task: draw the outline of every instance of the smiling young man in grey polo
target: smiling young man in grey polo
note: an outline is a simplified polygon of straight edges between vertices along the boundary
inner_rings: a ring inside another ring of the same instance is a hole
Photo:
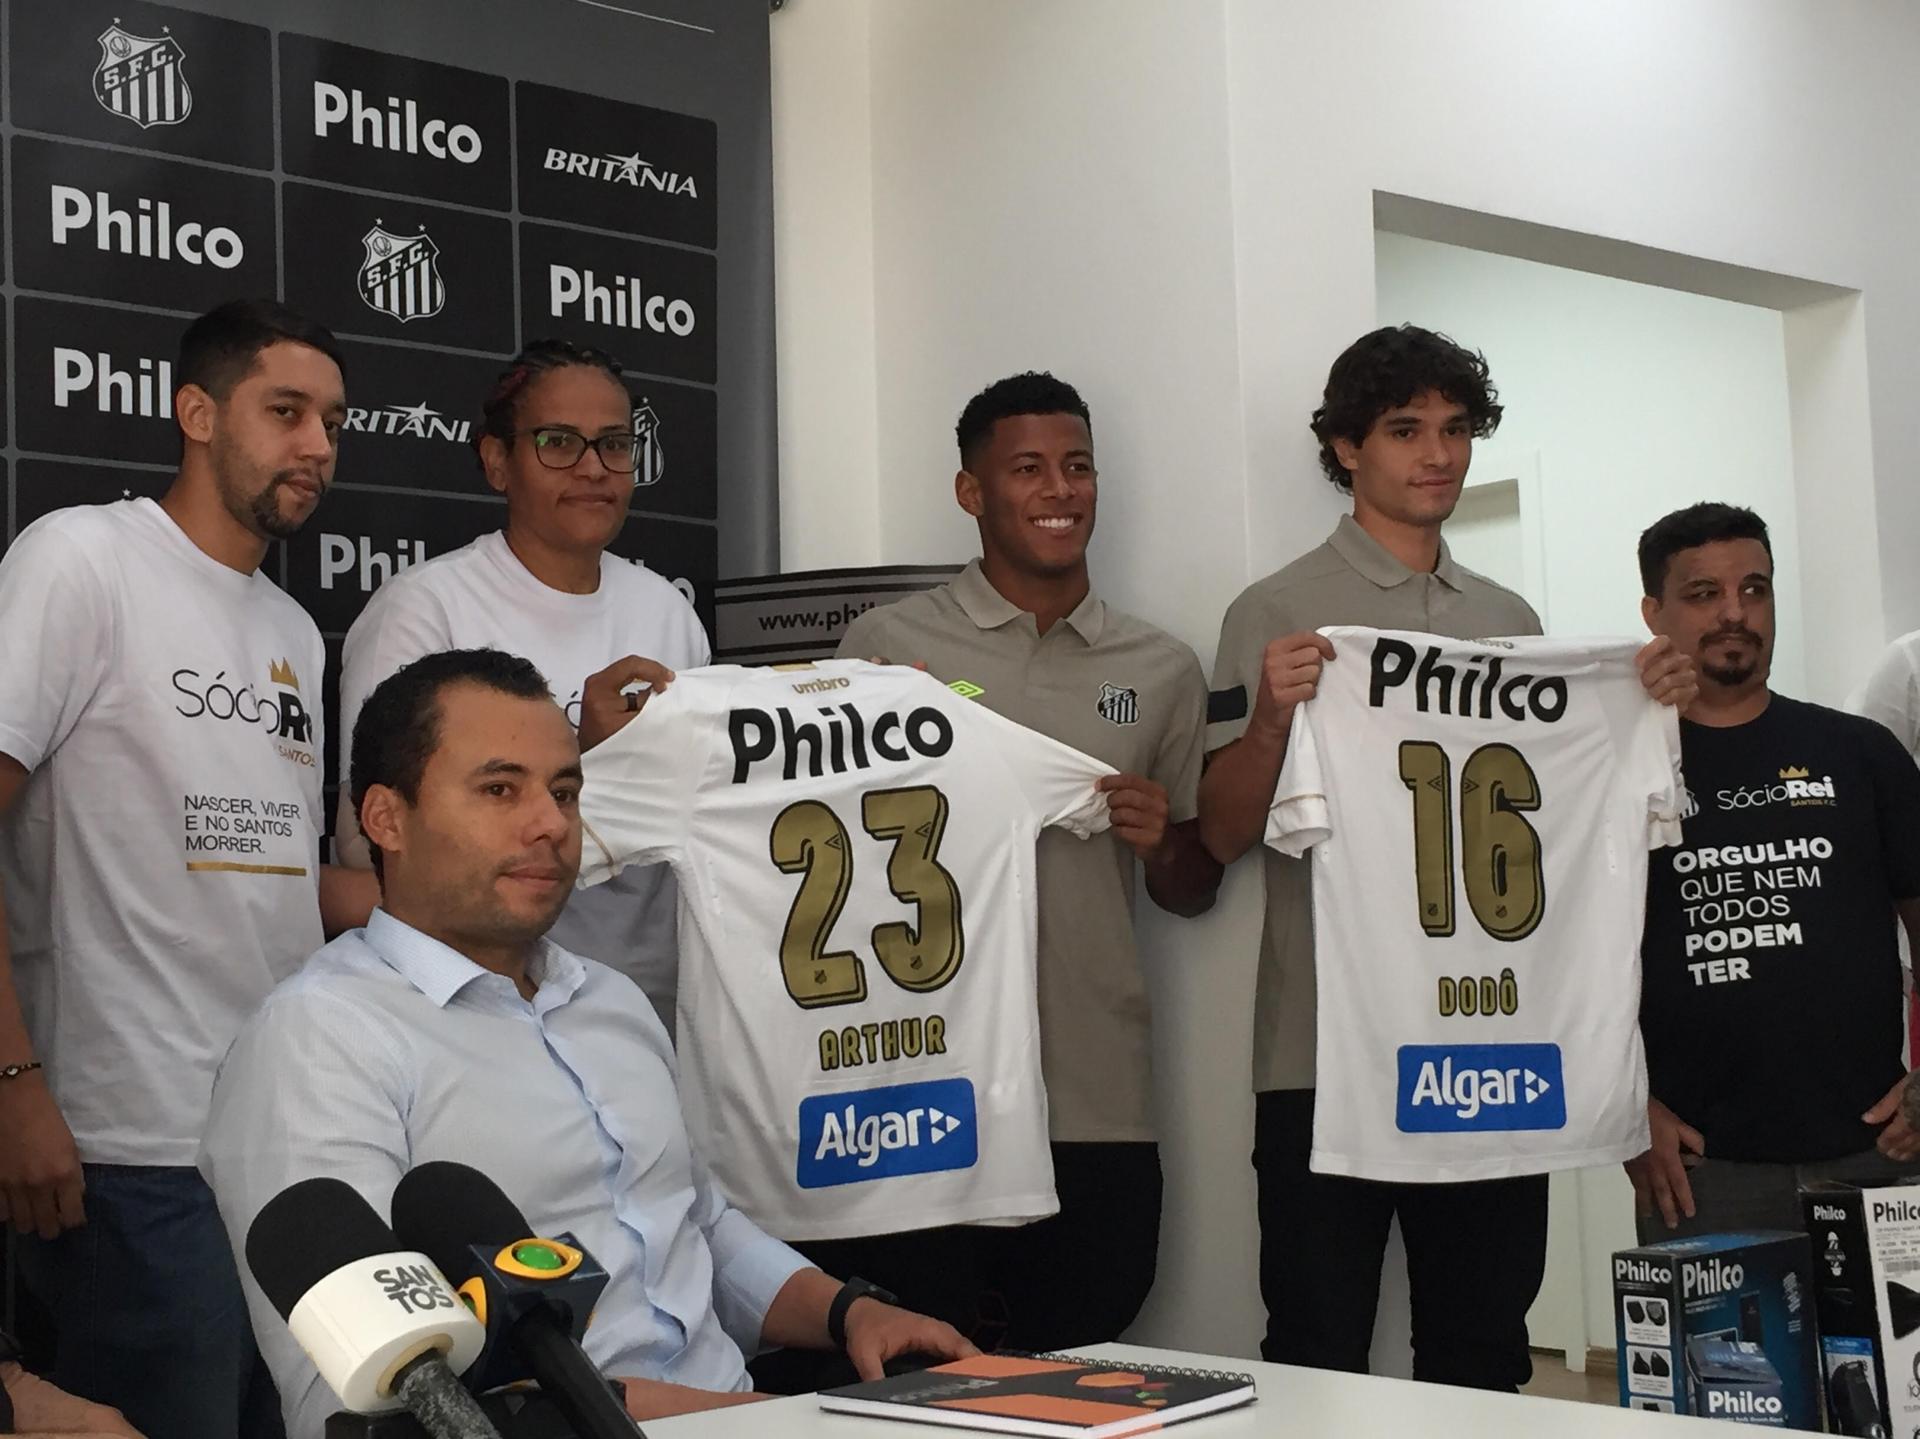
[[[840,645],[841,656],[924,663],[935,676],[997,712],[1105,761],[1121,772],[1104,782],[1112,808],[1112,834],[1084,842],[1044,835],[1039,850],[1039,1012],[1060,1213],[1053,1218],[991,1236],[988,1288],[1006,1298],[1009,1346],[1043,1350],[1115,1339],[1138,1312],[1153,1281],[1162,1184],[1150,1097],[1150,1014],[1132,932],[1136,873],[1143,869],[1148,893],[1164,910],[1189,917],[1210,908],[1222,871],[1200,845],[1195,820],[1206,702],[1205,678],[1192,651],[1165,633],[1104,603],[1091,589],[1086,553],[1096,518],[1097,480],[1089,410],[1075,389],[1047,374],[1026,373],[996,382],[968,403],[956,427],[962,467],[955,480],[956,500],[978,522],[982,555],[950,584],[859,616]]]
[[[1378,329],[1355,342],[1333,364],[1313,425],[1326,475],[1354,504],[1325,543],[1244,591],[1227,611],[1219,642],[1200,807],[1202,835],[1212,855],[1229,863],[1261,843],[1297,705],[1314,696],[1323,663],[1338,661],[1320,626],[1356,625],[1467,638],[1541,634],[1539,618],[1522,597],[1454,562],[1440,532],[1459,500],[1475,439],[1491,434],[1503,413],[1483,358],[1434,332],[1410,326]],[[1266,907],[1255,1004],[1254,1072],[1261,1290],[1269,1314],[1261,1355],[1270,1361],[1361,1372],[1367,1369],[1385,1244],[1392,1221],[1399,1220],[1408,1258],[1415,1379],[1512,1391],[1531,1376],[1526,1317],[1545,1272],[1548,1187],[1545,1174],[1453,1183],[1385,1183],[1314,1173],[1309,1166],[1316,1091],[1316,985],[1309,863],[1265,850]],[[1694,693],[1693,665],[1663,640],[1641,650],[1642,681],[1654,698],[1683,705]]]

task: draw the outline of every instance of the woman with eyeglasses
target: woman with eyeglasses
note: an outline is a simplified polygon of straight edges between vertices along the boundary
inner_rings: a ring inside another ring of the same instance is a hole
[[[709,641],[686,597],[662,575],[606,551],[625,523],[642,453],[636,439],[632,402],[617,361],[600,351],[543,339],[525,347],[502,373],[483,407],[476,447],[487,484],[506,499],[506,526],[456,550],[410,567],[380,585],[345,640],[338,721],[343,773],[336,825],[336,854],[342,863],[366,869],[371,864],[344,773],[359,709],[374,687],[402,666],[426,654],[453,648],[494,647],[533,660],[576,726],[587,710],[586,743],[605,730],[593,712],[637,679],[663,685],[674,670],[709,662]],[[620,969],[642,986],[671,1030],[676,972],[675,889],[666,865],[630,868],[610,882],[575,895],[550,935],[562,947]],[[369,912],[379,896],[369,874],[364,901]]]

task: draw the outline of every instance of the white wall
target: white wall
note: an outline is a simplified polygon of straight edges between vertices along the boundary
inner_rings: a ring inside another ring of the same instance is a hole
[[[1652,520],[1695,500],[1716,499],[1754,507],[1769,523],[1777,563],[1780,630],[1773,677],[1783,692],[1807,696],[1796,496],[1784,326],[1781,312],[1383,232],[1376,237],[1378,316],[1383,324],[1409,321],[1442,330],[1486,355],[1506,412],[1496,436],[1476,446],[1469,482],[1494,480],[1538,459],[1548,627],[1555,634],[1644,634],[1635,554],[1638,535]],[[1809,696],[1838,705],[1845,694]]]
[[[1372,316],[1371,196],[1388,192],[1864,292],[1873,465],[1839,462],[1802,476],[1849,525],[1802,531],[1808,592],[1842,592],[1868,603],[1869,612],[1830,616],[1810,644],[1826,666],[1822,691],[1837,694],[1866,667],[1885,632],[1920,623],[1920,571],[1909,555],[1920,526],[1920,498],[1905,461],[1920,443],[1920,350],[1909,339],[1920,316],[1920,281],[1905,237],[1920,214],[1920,179],[1873,163],[1886,135],[1912,131],[1906,76],[1920,55],[1920,10],[1859,0],[1630,0],[1599,7],[1558,0],[1490,0],[1473,6],[1405,0],[1319,5],[1226,0],[1241,317],[1239,337],[1252,454],[1278,448],[1301,473],[1309,456],[1290,409],[1264,413],[1268,397],[1311,395],[1332,355]],[[1266,556],[1300,547],[1291,513],[1300,485],[1251,485],[1252,546]],[[1861,566],[1871,566],[1884,592],[1884,614],[1857,588]]]
[[[878,439],[873,272],[873,131],[868,33],[872,0],[806,0],[772,25],[771,68],[773,127],[778,443],[781,484],[781,560],[787,570],[870,563],[881,556],[875,484]]]
[[[1334,353],[1375,322],[1374,193],[1384,191],[1860,291],[1865,300],[1788,320],[1789,364],[1819,383],[1795,386],[1793,449],[1802,469],[1800,548],[1809,613],[1835,595],[1806,644],[1835,677],[1863,668],[1889,627],[1920,626],[1920,492],[1907,473],[1920,444],[1920,275],[1909,242],[1920,229],[1920,172],[1884,160],[1913,129],[1910,77],[1920,65],[1920,10],[1871,0],[1618,0],[1366,0],[1321,4],[1246,0],[793,0],[773,18],[783,506],[789,566],[949,558],[971,553],[970,535],[950,507],[951,423],[972,390],[1011,368],[1052,367],[1084,388],[1093,404],[1105,499],[1094,556],[1102,589],[1210,654],[1219,614],[1239,587],[1317,542],[1337,511],[1337,496],[1318,474],[1305,424]],[[1242,863],[1213,917],[1148,928],[1170,1188],[1162,1277],[1139,1335],[1189,1347],[1248,1354],[1258,1335],[1247,1088],[1255,882]],[[871,168],[863,187],[856,130],[861,106],[870,114]],[[1871,394],[1847,403],[1864,373]]]

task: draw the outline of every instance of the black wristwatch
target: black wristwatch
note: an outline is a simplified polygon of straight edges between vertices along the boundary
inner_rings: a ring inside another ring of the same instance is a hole
[[[835,1346],[844,1350],[846,1343],[845,1321],[848,1310],[855,1301],[862,1298],[871,1298],[886,1304],[899,1304],[898,1297],[884,1288],[855,1276],[845,1282],[831,1303],[827,1315],[827,1329]]]

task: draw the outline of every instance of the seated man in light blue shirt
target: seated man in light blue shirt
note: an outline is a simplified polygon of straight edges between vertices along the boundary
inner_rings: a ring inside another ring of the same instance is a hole
[[[578,740],[533,664],[495,650],[432,654],[397,672],[368,697],[351,742],[351,788],[384,895],[367,926],[329,943],[272,995],[238,1037],[219,1074],[200,1160],[237,1254],[261,1207],[291,1183],[317,1175],[345,1179],[385,1214],[401,1175],[425,1160],[458,1160],[491,1176],[543,1234],[571,1231],[612,1276],[584,1344],[603,1372],[622,1379],[636,1419],[752,1400],[743,1357],[769,1345],[830,1347],[829,1314],[843,1287],[733,1209],[690,1148],[677,1100],[673,1049],[649,1000],[627,977],[543,938],[572,889],[581,849]],[[956,1357],[975,1352],[951,1327],[866,1296],[840,1308],[845,1350],[863,1377],[877,1377],[886,1358],[910,1352]],[[337,1401],[249,1275],[245,1286],[255,1331],[281,1392],[290,1439],[318,1439]]]

